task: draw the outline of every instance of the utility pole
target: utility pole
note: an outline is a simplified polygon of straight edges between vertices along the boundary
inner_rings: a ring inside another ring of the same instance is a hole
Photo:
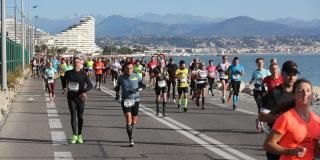
[[[29,63],[31,59],[30,60],[31,56],[31,32],[30,28],[33,29],[29,26],[31,26],[31,20],[30,5],[30,0],[28,0],[28,47],[29,55],[28,53],[29,60],[28,64]]]
[[[22,53],[22,69],[24,72],[25,66],[25,55],[24,57],[25,53],[25,33],[24,18],[24,7],[23,7],[24,5],[23,0],[21,0],[21,35],[22,33],[21,37]]]
[[[17,7],[15,3],[14,10],[14,21],[15,19],[14,24],[15,31],[14,34],[15,32],[15,37],[14,41],[16,42],[17,38],[17,18],[16,13]]]
[[[2,89],[3,91],[7,91],[7,70],[6,53],[6,24],[5,20],[6,16],[6,4],[5,0],[1,0],[1,39],[2,59],[1,64],[2,72]]]

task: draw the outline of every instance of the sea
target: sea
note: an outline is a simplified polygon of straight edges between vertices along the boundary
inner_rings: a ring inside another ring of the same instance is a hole
[[[246,82],[249,82],[251,78],[252,72],[256,69],[256,65],[255,60],[260,57],[264,58],[265,60],[265,67],[267,70],[270,63],[270,59],[275,58],[276,58],[279,64],[280,64],[280,68],[285,61],[291,60],[297,63],[298,67],[298,69],[300,72],[299,78],[305,78],[309,80],[316,86],[320,86],[320,54],[243,54],[239,55],[235,55],[239,58],[240,62],[244,67],[245,73],[245,77],[242,79]],[[172,57],[177,65],[181,59],[185,60],[188,64],[195,58],[200,58],[200,60],[206,63],[207,66],[209,60],[211,59],[213,60],[215,65],[219,64],[222,60],[222,56],[206,55],[197,55],[193,56],[176,56]],[[228,55],[228,59],[230,63],[235,56],[230,55]]]

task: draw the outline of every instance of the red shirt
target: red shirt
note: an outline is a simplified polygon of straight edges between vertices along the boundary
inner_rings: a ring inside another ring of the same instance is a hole
[[[97,62],[94,64],[94,68],[96,72],[96,74],[102,74],[103,72],[104,67],[105,67],[103,62]]]
[[[157,61],[150,61],[147,66],[148,66],[149,69],[154,69],[157,65]]]
[[[266,84],[268,89],[268,92],[270,92],[274,90],[275,88],[283,83],[283,80],[281,76],[280,75],[277,79],[273,79],[272,76],[268,76],[264,78],[263,83],[264,84]]]

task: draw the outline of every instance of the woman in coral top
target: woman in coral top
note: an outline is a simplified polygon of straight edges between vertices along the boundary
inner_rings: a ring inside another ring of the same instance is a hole
[[[296,81],[293,87],[293,91],[294,95],[295,103],[292,107],[288,107],[288,111],[287,111],[278,117],[272,129],[272,131],[265,140],[264,147],[265,150],[272,153],[281,155],[280,160],[313,160],[315,156],[315,147],[317,139],[320,135],[320,118],[315,114],[311,110],[311,106],[310,106],[313,96],[312,89],[312,85],[310,81],[303,79],[301,79]]]

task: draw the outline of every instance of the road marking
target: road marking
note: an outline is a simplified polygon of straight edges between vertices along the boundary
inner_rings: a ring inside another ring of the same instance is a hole
[[[22,95],[20,96],[27,97],[40,97],[42,95]]]
[[[67,139],[65,133],[62,131],[51,131],[51,137],[53,146],[54,145],[60,145],[67,144]]]
[[[49,109],[47,110],[48,116],[49,117],[58,117],[59,116],[57,110],[53,109]]]
[[[229,105],[216,103],[217,102],[208,98],[208,102],[211,104],[224,108],[232,109],[231,108]],[[237,108],[239,109],[234,110],[236,111],[251,115],[257,115],[257,113],[255,112],[250,111],[243,109]]]
[[[57,160],[73,160],[71,152],[54,152],[54,159]]]
[[[63,128],[62,125],[61,121],[59,120],[61,119],[49,119],[49,125],[51,129],[54,129]]]
[[[154,111],[151,109],[141,104],[140,105],[140,110],[145,114],[156,120],[173,129],[190,139],[204,147],[217,154],[227,159],[239,159],[250,160],[254,160],[256,159],[237,150],[230,147],[230,146],[226,145],[221,142],[202,133],[171,118],[168,117],[164,119],[158,118],[155,115]],[[108,94],[113,97],[115,92],[107,88],[103,87],[102,86],[102,91]],[[227,151],[232,154],[230,154],[226,153],[225,151]],[[237,156],[237,158],[233,156],[233,155]]]
[[[56,105],[53,103],[46,103],[47,108],[50,109],[56,108]]]

